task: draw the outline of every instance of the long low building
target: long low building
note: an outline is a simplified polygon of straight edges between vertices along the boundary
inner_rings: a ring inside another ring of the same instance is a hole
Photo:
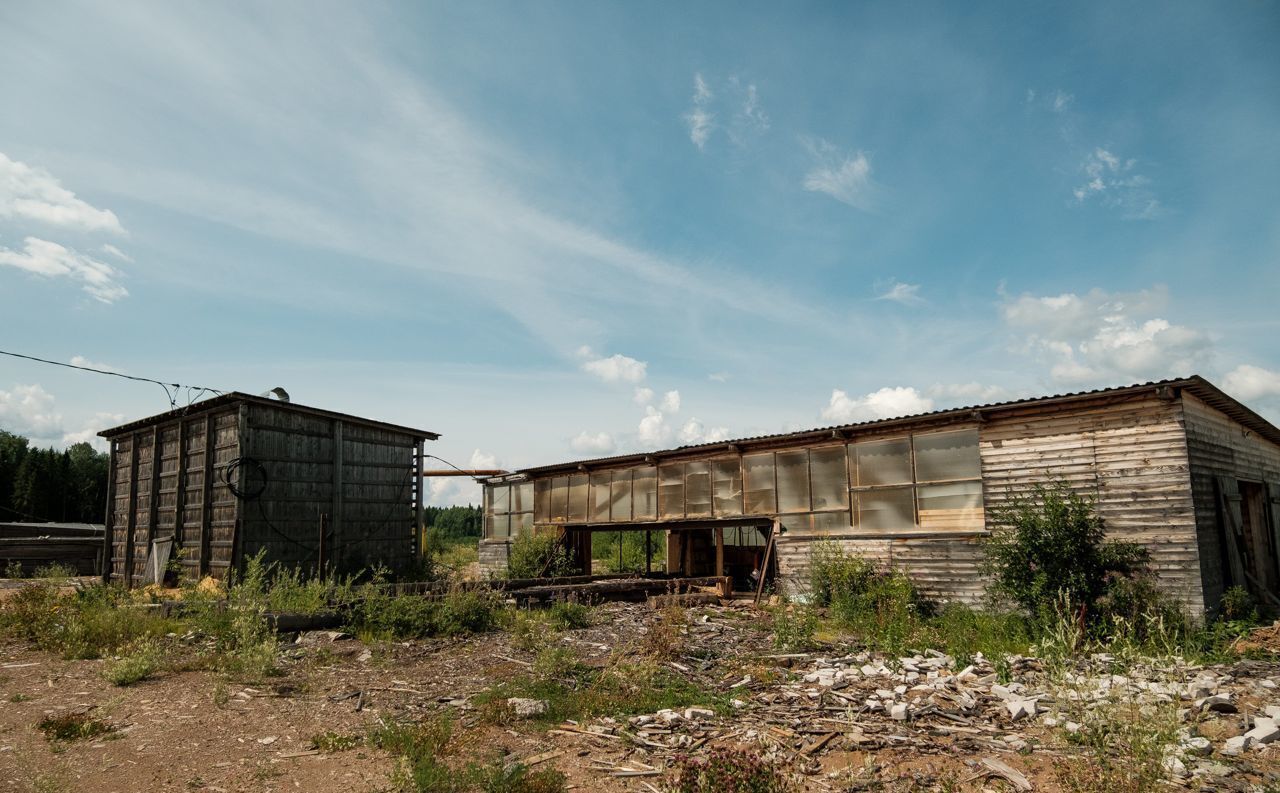
[[[1280,602],[1280,429],[1203,378],[1195,377],[932,412],[918,415],[529,468],[486,481],[485,534],[480,543],[481,570],[495,574],[505,569],[513,537],[527,531],[557,533],[572,549],[583,573],[588,571],[593,532],[640,531],[660,538],[654,569],[687,576],[726,575],[744,583],[756,569],[794,595],[803,596],[815,541],[833,541],[848,551],[906,570],[926,596],[941,601],[979,602],[985,593],[981,540],[987,533],[990,508],[1037,484],[1061,480],[1093,499],[1110,536],[1146,546],[1161,586],[1198,615],[1213,612],[1227,586],[1245,586],[1260,600]]]

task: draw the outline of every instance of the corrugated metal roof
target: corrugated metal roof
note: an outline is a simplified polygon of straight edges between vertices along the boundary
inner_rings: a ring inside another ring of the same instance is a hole
[[[138,429],[168,422],[189,415],[243,402],[247,402],[269,406],[273,408],[308,414],[324,418],[332,419],[432,440],[438,439],[440,435],[434,432],[402,426],[348,414],[237,392],[230,392],[164,413],[137,420],[99,432],[99,436],[109,438]]]
[[[1188,390],[1211,406],[1221,411],[1274,443],[1280,444],[1280,429],[1199,375],[1186,378],[1170,379],[1115,387],[943,409],[911,415],[820,427],[808,430],[770,434],[681,446],[663,450],[588,459],[521,469],[515,474],[536,474],[587,467],[602,467],[642,461],[648,457],[676,456],[702,449],[771,444],[788,440],[801,440],[812,436],[829,435],[833,432],[870,429],[963,416],[978,411],[985,412],[1091,399],[1101,397],[1122,395],[1163,388]]]

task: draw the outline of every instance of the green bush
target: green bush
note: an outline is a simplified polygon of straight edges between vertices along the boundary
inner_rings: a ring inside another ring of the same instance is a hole
[[[984,542],[987,572],[993,577],[993,590],[1034,615],[1052,615],[1061,594],[1075,608],[1090,612],[1112,583],[1142,571],[1148,558],[1145,549],[1133,544],[1106,540],[1103,520],[1096,514],[1093,501],[1073,491],[1064,481],[1037,485],[1027,494],[1013,494],[1008,501],[989,510],[989,522],[994,529]]]
[[[158,642],[149,640],[141,643],[128,654],[106,664],[103,671],[104,678],[116,686],[127,686],[149,678],[162,668],[164,661],[164,654]]]
[[[354,597],[349,626],[355,633],[380,638],[405,639],[487,632],[499,627],[505,619],[505,608],[499,594],[490,590],[472,589],[456,586],[437,599],[414,595],[394,595],[373,584],[361,588]]]
[[[561,793],[567,789],[565,775],[556,769],[550,768],[532,770],[520,763],[505,765],[500,759],[487,766],[473,766],[470,774],[475,780],[477,785],[483,793]]]
[[[813,646],[818,622],[817,616],[813,609],[804,605],[782,604],[773,613],[773,643],[776,648],[785,652],[795,652],[808,650]]]
[[[519,535],[511,545],[508,567],[508,577],[514,579],[563,576],[573,573],[572,560],[568,551],[556,535],[527,532]]]
[[[1257,605],[1252,595],[1243,586],[1234,586],[1225,590],[1222,596],[1220,604],[1219,615],[1222,620],[1230,622],[1234,621],[1252,623],[1257,622],[1259,617]]]
[[[46,581],[34,581],[24,585],[8,599],[0,602],[0,633],[33,643],[42,649],[62,654],[66,659],[92,659],[119,652],[148,637],[162,636],[174,628],[174,622],[161,617],[157,610],[140,606],[131,601],[128,593],[120,587],[98,585],[65,593]]]
[[[793,789],[782,769],[762,758],[755,752],[728,748],[714,748],[703,759],[680,755],[676,760],[676,776],[667,789],[671,793],[785,793]]]
[[[560,600],[553,603],[548,610],[548,620],[552,626],[560,630],[579,629],[589,627],[592,623],[592,609],[588,606],[574,601]]]

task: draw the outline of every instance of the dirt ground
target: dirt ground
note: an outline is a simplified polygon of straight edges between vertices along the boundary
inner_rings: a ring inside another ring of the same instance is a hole
[[[700,717],[669,727],[599,719],[579,724],[494,726],[481,721],[469,698],[528,670],[532,658],[499,633],[461,639],[366,645],[354,639],[307,635],[303,644],[282,636],[283,675],[257,687],[237,684],[210,672],[175,673],[116,688],[101,677],[103,661],[68,661],[12,643],[0,646],[0,792],[293,791],[348,793],[389,790],[393,759],[368,746],[328,753],[315,750],[310,739],[319,733],[361,734],[380,717],[420,717],[446,711],[457,719],[452,754],[459,758],[520,760],[560,768],[575,791],[652,791],[662,789],[672,757],[721,745],[746,746],[788,762],[803,790],[1013,790],[1013,784],[985,773],[980,761],[990,757],[1025,775],[1038,790],[1060,790],[1061,770],[1073,763],[1056,730],[1037,720],[1015,723],[998,715],[965,721],[923,718],[900,721],[847,704],[865,696],[851,688],[826,693],[805,683],[812,656],[778,657],[757,614],[745,606],[692,610],[686,641],[691,652],[670,664],[741,698],[730,715]],[[657,616],[644,604],[608,604],[597,609],[595,626],[567,632],[563,640],[580,656],[598,663],[639,643]],[[1269,748],[1227,761],[1218,777],[1187,776],[1181,789],[1264,789],[1276,766]],[[96,739],[61,744],[48,741],[36,725],[48,716],[87,710],[116,729]],[[1280,664],[1262,664],[1248,673],[1259,679],[1280,678]],[[1241,691],[1240,707],[1257,712],[1268,703]],[[1243,732],[1233,721],[1223,721],[1214,741]]]

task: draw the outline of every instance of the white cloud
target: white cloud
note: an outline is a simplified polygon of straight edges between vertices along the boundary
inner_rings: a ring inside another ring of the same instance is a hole
[[[5,154],[0,153],[0,218],[18,219],[83,231],[105,231],[117,234],[125,233],[116,215],[110,211],[96,208],[76,197],[74,193],[61,186],[57,179],[46,171],[8,158]]]
[[[761,108],[759,102],[756,84],[748,84],[745,88],[745,97],[742,104],[741,117],[744,124],[758,131],[766,131],[770,125],[770,119]]]
[[[951,404],[961,403],[971,405],[1002,401],[1012,398],[1010,392],[1002,386],[981,384],[975,381],[967,383],[937,384],[927,390],[928,396],[935,400]]]
[[[635,383],[642,382],[646,378],[647,363],[619,354],[615,354],[608,357],[595,357],[589,347],[583,347],[578,351],[580,356],[585,357],[591,356],[581,364],[582,370],[599,378],[603,381],[609,383],[616,383],[620,382]]]
[[[122,274],[112,266],[53,242],[27,236],[22,252],[0,246],[0,265],[7,265],[45,277],[68,277],[81,282],[83,290],[101,302],[110,303],[127,296],[128,292],[118,281]]]
[[[583,431],[572,439],[570,445],[575,452],[585,454],[605,455],[614,451],[616,445],[611,435],[605,432],[592,433],[587,431]]]
[[[1247,400],[1272,397],[1280,397],[1280,372],[1270,370],[1250,364],[1241,364],[1223,376],[1222,387],[1227,393],[1241,400]]]
[[[679,412],[681,405],[681,398],[678,390],[666,391],[659,407],[663,412],[669,414]]]
[[[727,382],[731,376],[728,372],[714,372],[707,375],[709,381],[721,383]]]
[[[83,442],[88,443],[100,451],[106,451],[110,448],[107,440],[97,436],[97,432],[125,423],[125,414],[120,413],[98,412],[88,419],[80,430],[65,432],[62,437],[62,445],[67,446]]]
[[[482,486],[469,476],[453,476],[451,477],[438,477],[428,480],[427,504],[434,506],[446,506],[482,503]],[[499,459],[494,455],[475,448],[466,464],[459,467],[477,470],[490,470],[502,468]]]
[[[646,448],[657,448],[667,445],[671,434],[670,427],[666,424],[664,414],[650,405],[646,410],[646,415],[641,420],[638,426],[637,437],[640,444]]]
[[[1153,219],[1165,214],[1166,210],[1152,191],[1149,179],[1136,171],[1137,160],[1132,158],[1123,159],[1106,149],[1099,147],[1086,156],[1080,167],[1086,178],[1084,183],[1073,189],[1072,193],[1077,204],[1096,199],[1105,206],[1115,209],[1126,219]]]
[[[1074,101],[1074,96],[1057,89],[1054,94],[1052,102],[1052,110],[1057,113],[1062,113],[1066,111]]]
[[[805,175],[803,186],[806,190],[823,193],[845,204],[868,212],[873,205],[874,184],[871,179],[871,165],[866,155],[860,151],[852,155],[842,152],[824,139],[805,142],[816,162],[810,171]]]
[[[100,247],[102,251],[126,262],[132,263],[135,260],[115,246],[110,244],[104,244]]]
[[[694,93],[692,99],[693,107],[684,117],[689,127],[690,139],[700,150],[704,148],[715,127],[715,118],[708,107],[714,96],[700,72],[694,74]]]
[[[697,418],[690,418],[681,428],[678,434],[679,441],[683,445],[689,445],[722,441],[728,439],[728,429],[724,427],[705,428]]]
[[[1084,295],[1066,293],[1055,296],[1024,295],[1006,299],[1001,311],[1006,324],[1017,333],[1022,349],[1042,355],[1049,362],[1052,379],[1067,386],[1111,385],[1191,374],[1208,364],[1212,342],[1205,332],[1172,323],[1163,318],[1148,316],[1161,308],[1166,298],[1163,288],[1130,294],[1109,293],[1096,289]]]
[[[111,372],[119,372],[120,370],[106,364],[98,363],[79,355],[73,356],[69,361],[71,365]]]
[[[34,439],[46,440],[62,435],[62,416],[56,412],[54,405],[55,398],[38,384],[21,384],[15,386],[12,391],[0,391],[0,426],[11,432]]]
[[[887,287],[885,291],[877,296],[876,300],[887,300],[906,305],[916,305],[926,302],[918,295],[921,286],[894,281]]]
[[[650,404],[654,400],[655,393],[652,388],[644,387],[640,387],[635,389],[633,400],[636,404],[642,406]]]
[[[933,401],[911,387],[887,387],[858,398],[851,397],[844,391],[837,389],[833,390],[828,406],[821,411],[823,419],[834,422],[849,423],[912,415],[927,412],[933,409]]]

